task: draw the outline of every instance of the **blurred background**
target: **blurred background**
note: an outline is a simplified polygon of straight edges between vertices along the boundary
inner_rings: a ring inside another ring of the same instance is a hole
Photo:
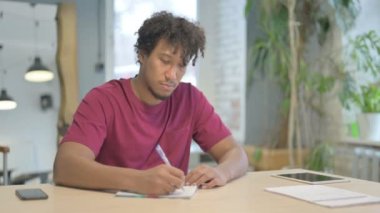
[[[138,69],[133,46],[136,39],[135,33],[144,20],[154,12],[164,10],[198,21],[205,29],[207,41],[205,57],[199,61],[195,67],[189,66],[183,81],[189,82],[201,89],[231,130],[235,138],[245,147],[252,171],[288,168],[304,168],[355,177],[380,182],[380,92],[378,83],[380,67],[379,11],[380,2],[373,0],[333,0],[329,1],[317,0],[260,1],[252,0],[190,0],[186,1],[160,0],[37,0],[5,1],[0,0],[0,146],[4,156],[0,156],[0,182],[4,182],[3,170],[8,170],[7,181],[12,184],[21,184],[35,182],[50,182],[54,158],[60,138],[64,133],[81,99],[92,88],[109,80],[134,76]],[[214,163],[194,143],[190,168],[200,163]]]

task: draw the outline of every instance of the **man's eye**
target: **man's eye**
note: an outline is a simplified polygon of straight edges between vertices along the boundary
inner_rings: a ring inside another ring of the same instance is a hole
[[[171,62],[169,60],[161,59],[161,61],[165,64],[169,64]]]

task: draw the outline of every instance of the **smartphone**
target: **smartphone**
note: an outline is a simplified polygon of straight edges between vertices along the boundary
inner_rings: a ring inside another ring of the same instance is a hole
[[[47,199],[48,197],[48,195],[42,190],[38,188],[34,188],[30,189],[16,189],[16,192],[15,192],[17,196],[20,200],[38,200]]]

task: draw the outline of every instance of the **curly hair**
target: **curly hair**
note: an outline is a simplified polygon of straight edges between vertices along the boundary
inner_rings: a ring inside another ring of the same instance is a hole
[[[161,11],[153,14],[149,19],[145,20],[143,24],[139,29],[137,33],[138,37],[136,44],[134,45],[137,56],[142,53],[150,55],[160,39],[166,39],[171,45],[182,48],[182,61],[185,67],[192,58],[192,65],[195,66],[199,51],[204,58],[205,40],[205,36],[204,31],[197,22],[191,22],[184,18],[175,16],[171,13],[165,11]]]

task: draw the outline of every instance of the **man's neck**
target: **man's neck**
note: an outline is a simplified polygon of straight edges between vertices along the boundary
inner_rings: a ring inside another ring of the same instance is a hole
[[[137,74],[135,77],[131,79],[131,83],[132,89],[137,98],[144,103],[151,106],[156,105],[162,102],[161,100],[158,100],[151,95],[147,88],[144,84],[145,84],[139,77]]]

